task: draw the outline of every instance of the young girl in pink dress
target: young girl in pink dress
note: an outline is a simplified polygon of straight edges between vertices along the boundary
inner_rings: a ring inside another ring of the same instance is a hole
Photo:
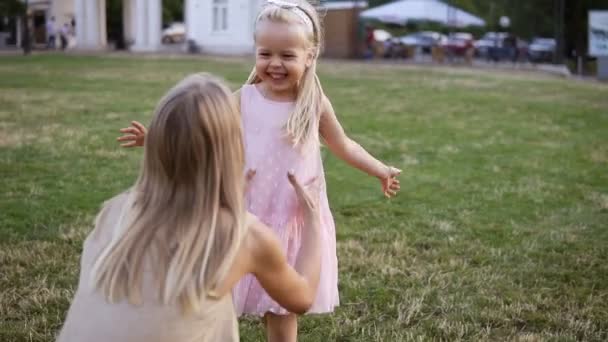
[[[246,167],[249,183],[246,195],[247,209],[273,230],[281,243],[290,263],[294,262],[301,244],[302,222],[295,193],[283,176],[287,171],[292,172],[305,183],[318,181],[321,228],[321,245],[322,257],[320,279],[316,300],[308,313],[331,313],[339,303],[335,228],[327,197],[320,148],[321,137],[332,152],[352,166],[380,180],[383,193],[388,197],[394,196],[400,187],[397,178],[401,170],[386,165],[374,158],[358,144],[346,136],[322,87],[316,73],[316,64],[321,50],[322,34],[318,14],[307,1],[289,1],[269,0],[262,8],[255,22],[255,43],[256,63],[247,83],[237,94],[240,102],[245,145]],[[290,313],[270,298],[253,276],[247,276],[234,288],[233,295],[237,313],[256,315],[264,318],[269,341],[297,341],[297,316]],[[123,146],[135,146],[141,143],[145,134],[144,127],[135,122],[133,127],[121,130],[129,135],[118,139],[122,141],[130,141]]]

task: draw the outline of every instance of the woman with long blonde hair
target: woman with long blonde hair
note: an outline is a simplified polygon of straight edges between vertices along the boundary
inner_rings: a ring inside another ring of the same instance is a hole
[[[292,312],[305,313],[313,303],[318,285],[320,264],[318,203],[315,196],[310,196],[293,174],[285,175],[297,194],[302,217],[304,243],[293,268],[289,265],[278,240],[268,228],[244,209],[244,156],[240,118],[231,93],[223,83],[208,75],[198,74],[186,78],[167,93],[158,105],[146,137],[144,159],[138,180],[131,189],[107,201],[96,219],[95,227],[84,243],[79,284],[59,338],[60,342],[75,341],[238,341],[238,329],[231,291],[236,282],[246,274],[253,274],[275,300]]]

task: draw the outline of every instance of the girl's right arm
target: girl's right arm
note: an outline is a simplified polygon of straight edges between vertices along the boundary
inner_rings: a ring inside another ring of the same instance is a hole
[[[317,196],[309,194],[297,181],[293,175],[289,175],[289,179],[296,192],[301,207],[304,213],[304,228],[301,233],[303,239],[294,268],[290,267],[278,240],[270,229],[260,222],[255,223],[252,228],[252,252],[253,260],[251,273],[253,273],[266,291],[276,302],[289,311],[298,314],[303,314],[312,306],[317,292],[321,262],[320,240],[320,221]]]

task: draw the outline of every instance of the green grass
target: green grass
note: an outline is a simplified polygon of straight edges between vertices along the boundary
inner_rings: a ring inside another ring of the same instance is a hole
[[[510,340],[523,341],[604,341],[608,337],[608,86],[518,73],[481,73],[465,69],[435,69],[325,62],[319,71],[326,91],[348,133],[379,158],[404,169],[401,194],[392,202],[382,198],[377,181],[352,169],[324,151],[330,201],[337,224],[341,306],[334,314],[301,319],[300,341]],[[155,103],[169,87],[191,72],[210,71],[224,76],[235,89],[245,79],[252,64],[243,60],[51,56],[0,57],[0,341],[52,341],[63,320],[76,285],[81,244],[102,201],[135,182],[142,150],[121,150],[114,141],[118,129],[133,119],[148,122]],[[263,329],[256,320],[244,319],[241,324],[242,341],[262,341]]]

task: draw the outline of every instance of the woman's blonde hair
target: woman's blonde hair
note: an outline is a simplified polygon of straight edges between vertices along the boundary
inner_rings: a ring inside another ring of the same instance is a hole
[[[231,91],[220,81],[208,75],[196,74],[186,78],[170,90],[158,104],[145,141],[145,153],[140,175],[132,190],[133,205],[127,211],[125,224],[96,260],[92,273],[94,284],[113,303],[126,297],[134,305],[142,302],[142,279],[146,269],[154,275],[160,299],[165,304],[177,303],[185,313],[199,312],[204,299],[217,288],[219,282],[226,276],[243,235],[244,213],[243,199],[244,181],[243,177],[244,159],[240,119]]]
[[[320,81],[316,73],[317,60],[322,50],[323,34],[319,14],[312,4],[303,0],[293,0],[287,1],[283,0],[274,2],[270,1],[262,7],[255,21],[256,29],[259,22],[269,21],[294,25],[301,25],[305,30],[307,39],[311,45],[313,56],[312,64],[305,72],[301,81],[298,86],[298,92],[294,110],[289,117],[285,127],[286,132],[294,145],[303,145],[318,133],[318,117],[321,113],[324,94]],[[248,79],[246,84],[255,84],[261,82],[254,67]]]

